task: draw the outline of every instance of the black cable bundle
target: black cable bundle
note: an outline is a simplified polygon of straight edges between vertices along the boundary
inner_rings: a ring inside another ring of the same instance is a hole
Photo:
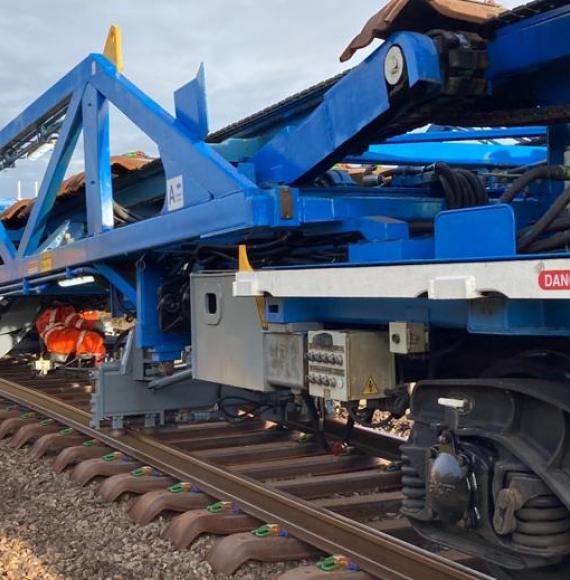
[[[570,243],[570,220],[566,209],[570,202],[570,186],[560,194],[542,216],[533,224],[520,230],[517,237],[517,251],[534,253],[558,249]],[[565,166],[559,165],[552,166],[541,166],[530,169],[517,178],[502,195],[498,200],[503,203],[511,203],[520,192],[531,183],[539,179],[546,179],[562,181],[570,179],[570,172]],[[539,239],[543,234],[555,232],[550,237]]]
[[[473,172],[463,169],[453,169],[443,162],[437,162],[434,167],[434,171],[443,189],[447,204],[447,209],[457,209],[484,205],[488,205],[488,195],[482,182]]]

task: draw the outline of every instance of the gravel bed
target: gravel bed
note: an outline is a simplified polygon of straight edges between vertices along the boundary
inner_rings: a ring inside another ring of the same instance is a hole
[[[414,422],[409,418],[409,410],[407,410],[404,416],[397,418],[392,417],[389,413],[377,411],[374,416],[373,420],[380,430],[386,431],[387,433],[407,439],[409,436]]]
[[[8,447],[6,441],[0,441],[0,578],[10,580],[23,580],[138,579],[218,579],[204,559],[216,538],[204,535],[187,551],[175,551],[170,543],[159,536],[169,521],[164,517],[144,527],[133,524],[125,514],[130,502],[124,500],[113,504],[105,503],[97,497],[96,490],[99,484],[95,482],[83,488],[72,483],[66,474],[56,475],[51,469],[49,460],[33,461],[25,450],[15,450]],[[252,562],[243,566],[233,577],[250,580],[271,578],[300,563],[265,564]]]

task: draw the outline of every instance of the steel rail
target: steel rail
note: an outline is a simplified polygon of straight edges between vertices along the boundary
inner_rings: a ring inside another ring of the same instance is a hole
[[[357,562],[362,569],[380,578],[388,580],[422,580],[426,578],[437,580],[492,580],[488,576],[359,523],[324,509],[320,509],[303,500],[278,491],[246,477],[232,473],[162,443],[151,436],[130,429],[120,436],[89,427],[89,413],[37,391],[0,378],[0,396],[49,417],[90,437],[95,438],[109,446],[183,481],[191,481],[207,494],[236,502],[243,511],[265,521],[282,525],[294,536],[329,553],[342,553]]]

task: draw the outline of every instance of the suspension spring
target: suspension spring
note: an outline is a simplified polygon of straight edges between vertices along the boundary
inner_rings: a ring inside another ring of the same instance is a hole
[[[528,547],[540,549],[559,548],[566,546],[570,549],[570,513],[555,495],[542,495],[529,500],[523,507],[515,512],[516,524],[516,530],[512,535],[513,542]]]
[[[402,504],[406,511],[411,512],[420,512],[425,508],[426,498],[426,492],[425,483],[416,469],[410,463],[409,458],[406,454],[401,454],[402,464],[402,490],[404,497]]]

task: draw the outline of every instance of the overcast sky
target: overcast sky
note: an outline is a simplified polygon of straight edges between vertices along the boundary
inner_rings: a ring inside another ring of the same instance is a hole
[[[185,0],[95,0],[27,0],[23,2],[10,2],[10,8],[0,21],[0,126],[3,126],[89,53],[102,51],[108,27],[115,23],[122,27],[126,77],[171,112],[173,91],[193,78],[200,63],[205,62],[211,130],[218,128],[343,70],[337,57],[370,16],[385,3],[378,0]],[[15,182],[21,178],[25,197],[32,196],[34,176],[47,162],[43,160],[34,162],[21,162],[18,168],[0,172],[0,196],[15,195]],[[127,126],[118,123],[118,130],[111,133],[113,153],[141,149],[139,136]]]

